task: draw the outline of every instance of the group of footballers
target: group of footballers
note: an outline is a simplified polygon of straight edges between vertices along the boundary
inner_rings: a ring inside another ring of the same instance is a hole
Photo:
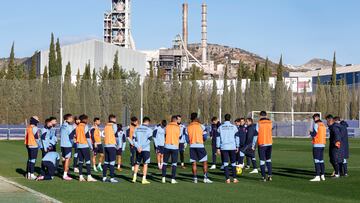
[[[210,170],[216,169],[217,154],[221,159],[221,168],[224,172],[226,183],[238,183],[237,176],[244,169],[249,169],[251,164],[253,169],[250,173],[257,174],[258,170],[255,153],[257,149],[260,160],[261,181],[272,181],[272,132],[273,128],[272,121],[267,118],[267,112],[261,111],[258,123],[254,123],[253,118],[238,118],[232,123],[230,114],[224,115],[224,122],[220,123],[217,117],[211,118],[211,126],[207,128],[201,124],[197,113],[192,113],[190,117],[191,122],[186,126],[182,122],[180,114],[172,116],[170,122],[164,120],[158,125],[152,128],[150,118],[144,116],[142,123],[135,117],[131,117],[131,124],[124,131],[121,124],[117,124],[116,116],[110,114],[102,132],[100,128],[101,122],[99,118],[93,118],[92,127],[89,127],[89,118],[85,114],[75,118],[72,114],[64,114],[64,122],[60,128],[60,142],[63,173],[62,179],[68,181],[73,180],[68,174],[72,157],[74,172],[79,174],[79,181],[97,182],[91,175],[91,169],[102,172],[102,182],[118,183],[115,177],[115,170],[117,161],[117,170],[122,171],[122,153],[129,142],[130,162],[133,173],[132,182],[136,183],[140,165],[142,165],[142,184],[149,184],[147,177],[148,165],[150,161],[150,150],[152,141],[155,148],[158,167],[162,174],[161,182],[166,183],[168,165],[171,165],[171,178],[170,183],[176,184],[176,173],[179,154],[181,167],[185,168],[184,153],[188,144],[189,146],[190,162],[192,166],[193,182],[198,184],[197,169],[197,164],[202,163],[204,183],[211,183],[208,172],[208,158],[204,143],[210,136],[212,148],[212,164]],[[56,118],[52,117],[45,120],[44,126],[40,131],[38,128],[39,120],[38,116],[32,116],[26,130],[25,143],[28,153],[27,169],[26,178],[33,180],[52,180],[59,165],[60,157],[56,150],[57,140],[55,128],[57,124]],[[347,124],[336,117],[330,115],[326,117],[330,133],[330,161],[334,168],[333,177],[347,176],[348,145]],[[311,181],[325,180],[325,173],[323,155],[326,139],[326,128],[320,119],[320,115],[315,113],[313,128],[310,132],[313,142],[313,153],[316,175]],[[39,148],[42,152],[41,173],[38,177],[33,174]],[[83,165],[86,166],[86,179],[83,175]],[[246,166],[244,162],[246,157]]]

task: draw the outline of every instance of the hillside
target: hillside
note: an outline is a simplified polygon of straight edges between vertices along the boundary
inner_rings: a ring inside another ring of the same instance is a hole
[[[255,68],[256,63],[265,63],[265,59],[255,54],[239,48],[235,48],[227,46],[215,44],[208,44],[208,52],[210,60],[212,60],[217,64],[226,64],[226,56],[227,56],[232,60],[240,60],[244,63],[248,65],[251,69],[255,69]],[[201,44],[197,43],[193,44],[189,44],[188,47],[189,51],[197,58],[201,58],[202,53],[201,50]],[[270,61],[269,66],[274,69],[276,66],[276,64]]]
[[[7,66],[9,61],[8,62],[8,58],[0,58],[0,69],[3,68]],[[16,58],[15,61],[16,64],[22,64],[29,58]]]
[[[315,59],[312,59],[306,63],[302,65],[298,66],[287,65],[288,68],[296,70],[308,70],[325,69],[332,68],[333,62],[329,60],[325,59],[313,58]],[[342,66],[339,64],[337,64],[337,67]]]

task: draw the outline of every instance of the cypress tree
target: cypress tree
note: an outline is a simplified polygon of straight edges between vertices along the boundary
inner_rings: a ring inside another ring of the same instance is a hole
[[[199,108],[199,102],[198,98],[199,96],[198,92],[199,86],[198,88],[197,80],[199,75],[197,69],[197,68],[194,64],[192,68],[191,67],[192,72],[191,79],[192,79],[191,83],[192,83],[191,87],[190,98],[189,114],[191,114],[193,112],[198,112]]]
[[[182,111],[181,115],[188,120],[189,116],[190,108],[190,93],[189,88],[190,90],[191,86],[188,80],[182,80],[181,85],[181,100],[182,98],[181,107],[181,111]]]
[[[36,69],[37,64],[36,63],[36,53],[34,53],[34,54],[31,58],[31,67],[29,73],[29,80],[35,80],[37,78]]]
[[[205,81],[204,81],[201,88],[200,95],[201,95],[199,99],[201,104],[199,105],[201,110],[200,115],[200,119],[201,117],[202,122],[207,123],[208,123],[210,119],[209,110],[210,105],[209,102],[209,96],[207,87]]]
[[[355,83],[353,82],[351,94],[351,107],[350,105],[351,113],[351,119],[355,120],[356,118],[357,120],[359,110],[358,97]]]
[[[121,121],[123,110],[122,88],[123,84],[122,78],[122,74],[120,70],[120,66],[118,60],[118,52],[116,52],[114,58],[112,70],[112,75],[108,76],[113,80],[111,85],[112,89],[112,93],[110,96],[110,111],[114,114],[119,118],[120,118],[119,121]]]
[[[318,111],[323,113],[321,114],[325,115],[327,112],[327,98],[326,91],[324,85],[321,85],[320,79],[319,75],[317,78],[317,82],[316,95],[315,94],[316,98],[315,107],[314,111]]]
[[[100,75],[99,96],[100,94],[101,117],[102,119],[106,119],[110,113],[110,100],[111,84],[112,84],[110,80],[109,82],[109,73],[108,68],[106,65],[100,72],[99,77]]]
[[[230,107],[230,114],[235,116],[236,114],[236,95],[234,85],[232,81],[231,80],[230,87],[230,103],[229,101]]]
[[[222,118],[225,114],[230,113],[230,99],[228,83],[227,84],[228,76],[228,68],[226,65],[224,73],[223,87],[222,104]]]
[[[304,86],[302,98],[301,105],[301,109],[299,109],[303,112],[305,112],[309,111],[308,108],[307,99],[306,101],[307,93],[306,86]],[[310,103],[309,107],[311,105]]]
[[[277,80],[278,82],[283,81],[283,60],[282,55],[281,55],[277,70]]]
[[[287,111],[286,104],[287,106],[287,93],[288,91],[283,81],[283,62],[282,55],[281,55],[278,67],[277,68],[277,80],[275,88],[275,99],[274,110],[277,111]],[[276,120],[280,120],[282,119],[279,115],[278,117],[277,115]]]
[[[332,71],[331,84],[332,86],[336,86],[337,82],[336,84],[336,63],[337,65],[336,58],[336,52],[334,52],[333,58]]]
[[[237,73],[236,90],[236,115],[242,117],[244,116],[245,112],[245,108],[243,96],[242,87],[242,72],[241,68],[242,66],[241,64],[238,68]]]
[[[6,78],[7,80],[11,80],[15,79],[16,71],[15,57],[14,46],[14,41],[11,48],[11,50],[9,60],[8,66],[7,67],[7,71]]]
[[[262,95],[262,104],[261,106],[263,110],[269,111],[271,110],[272,100],[271,89],[269,85],[269,76],[270,72],[268,63],[269,63],[268,59],[267,57],[264,66],[262,70],[262,78],[263,82],[261,83]]]
[[[56,58],[56,54],[54,38],[54,34],[52,32],[51,37],[51,39],[49,51],[49,61],[48,65],[49,77],[50,78],[57,76],[58,74],[57,67],[58,69]]]
[[[215,78],[213,78],[212,87],[212,89],[210,99],[210,103],[209,112],[210,116],[218,116],[219,112],[218,113],[219,107],[219,98],[217,92],[217,84]]]
[[[175,68],[173,75],[173,79],[171,82],[170,100],[170,114],[173,115],[179,114],[181,110],[180,108],[181,106],[181,97],[179,93],[181,88],[180,85],[178,78],[178,75],[176,70]]]
[[[61,48],[59,40],[59,38],[57,38],[56,47],[56,69],[55,73],[57,77],[58,76],[62,74],[62,63]]]
[[[42,118],[44,119],[50,116],[51,112],[50,113],[51,104],[51,100],[49,97],[49,83],[48,68],[49,67],[45,66],[42,78],[42,87],[41,91],[42,91],[41,101],[42,105]]]

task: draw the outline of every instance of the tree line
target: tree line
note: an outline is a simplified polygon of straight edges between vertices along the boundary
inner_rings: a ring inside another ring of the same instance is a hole
[[[229,78],[229,67],[225,66],[224,74],[221,78],[223,82],[223,87],[219,87],[214,76],[211,82],[206,82],[203,71],[198,67],[192,65],[189,75],[184,78],[177,70],[173,70],[172,80],[166,82],[164,69],[153,67],[151,62],[149,72],[142,82],[139,74],[133,70],[126,71],[119,65],[118,53],[115,54],[112,67],[103,67],[97,71],[88,62],[83,73],[78,69],[75,82],[72,78],[72,68],[70,62],[66,64],[64,74],[62,70],[62,59],[59,39],[55,40],[52,33],[49,51],[49,62],[41,75],[37,74],[36,53],[32,58],[31,68],[26,71],[23,65],[15,64],[15,53],[13,44],[7,66],[0,71],[0,91],[3,96],[0,100],[0,124],[17,124],[24,123],[25,119],[32,115],[38,115],[43,119],[52,116],[60,116],[60,103],[63,104],[63,112],[78,115],[84,113],[92,117],[101,117],[104,121],[109,114],[115,114],[121,122],[126,123],[131,116],[140,117],[141,101],[141,84],[143,84],[143,113],[155,122],[159,122],[164,119],[168,119],[170,115],[181,114],[186,122],[191,112],[198,112],[203,122],[209,122],[211,117],[219,115],[220,105],[222,110],[222,116],[227,113],[231,113],[235,117],[247,117],[251,111],[273,111],[290,112],[293,105],[294,111],[309,112],[321,112],[325,115],[330,114],[338,115],[344,118],[357,119],[359,109],[358,90],[355,84],[351,87],[346,85],[345,80],[336,81],[336,59],[334,54],[333,74],[330,85],[322,85],[318,76],[317,84],[311,93],[304,89],[303,93],[293,93],[285,83],[283,78],[284,70],[282,55],[276,69],[276,82],[273,88],[269,83],[269,79],[272,74],[268,59],[262,64],[256,64],[255,70],[251,70],[247,65],[241,62],[237,68],[237,78]],[[277,120],[284,119],[278,116]],[[242,81],[246,81],[244,87]]]

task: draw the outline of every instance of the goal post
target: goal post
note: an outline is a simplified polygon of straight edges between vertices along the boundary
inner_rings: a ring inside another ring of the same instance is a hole
[[[311,130],[313,122],[312,121],[312,116],[317,113],[321,116],[319,117],[322,118],[321,112],[285,112],[267,111],[268,116],[274,123],[273,127],[273,131],[275,134],[275,136],[282,137],[289,137],[290,134],[292,138],[297,137],[307,137],[309,134],[309,130]],[[254,122],[258,121],[260,116],[259,115],[261,111],[252,111],[251,116]]]

